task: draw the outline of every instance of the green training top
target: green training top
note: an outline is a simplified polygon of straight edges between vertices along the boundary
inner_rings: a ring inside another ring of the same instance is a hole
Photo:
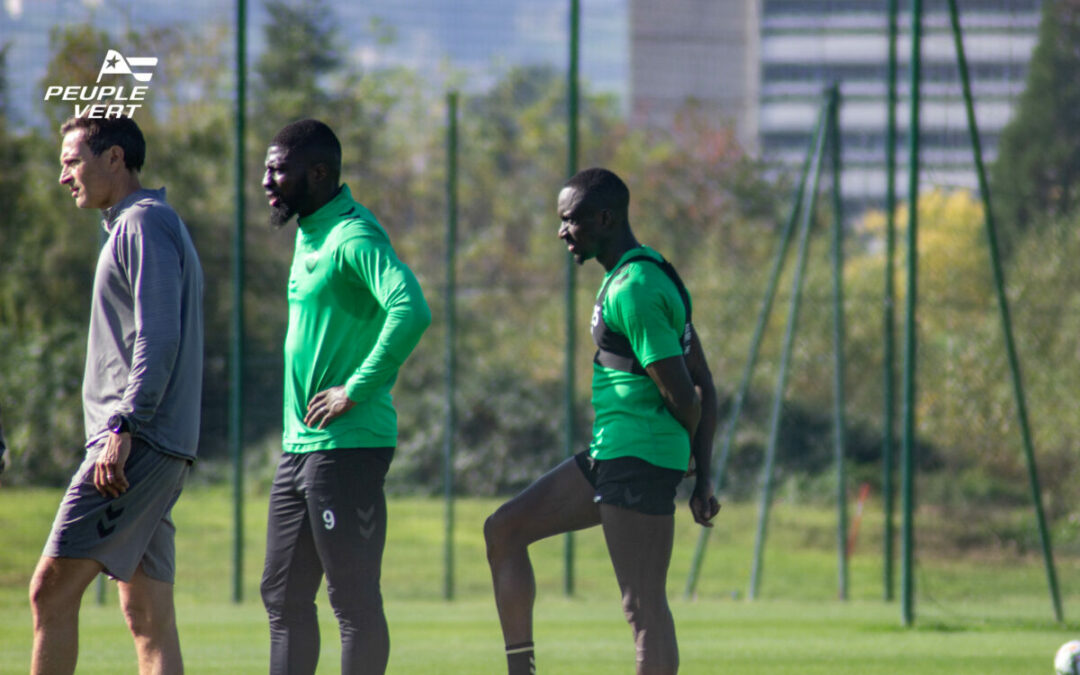
[[[348,185],[343,185],[335,197],[313,214],[300,218],[288,287],[289,320],[284,349],[285,372],[283,450],[298,453],[336,448],[391,447],[397,443],[397,418],[390,394],[398,369],[412,351],[432,319],[418,282],[409,268],[397,258],[386,233],[369,210],[353,200]],[[349,397],[358,404],[321,430],[308,427],[303,422],[308,403],[318,392],[344,384]]]
[[[595,415],[590,455],[599,460],[633,456],[665,468],[686,470],[689,464],[690,446],[688,433],[667,409],[657,387],[650,377],[608,368],[593,363],[592,399]],[[646,261],[631,262],[619,268],[625,259],[645,253],[659,260],[663,258],[650,247],[630,249],[604,279],[604,284],[614,275],[602,306],[602,318],[609,328],[627,337],[635,355],[643,366],[684,353],[680,340],[686,321],[686,309],[675,285],[659,266]]]

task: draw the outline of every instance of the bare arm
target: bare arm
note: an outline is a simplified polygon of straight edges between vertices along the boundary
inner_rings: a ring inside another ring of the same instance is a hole
[[[689,372],[682,354],[656,361],[645,367],[646,372],[656,385],[668,410],[687,431],[691,439],[693,439],[702,415],[701,399]]]
[[[696,471],[696,484],[689,505],[697,523],[711,528],[711,520],[719,510],[719,505],[714,494],[711,479],[711,462],[715,433],[718,421],[718,400],[711,373],[696,331],[692,327],[690,351],[686,358],[686,365],[701,400],[701,415],[699,424],[691,442],[691,449]]]
[[[719,505],[714,495],[710,478],[710,470],[713,441],[717,424],[717,395],[710,371],[699,338],[692,328],[690,351],[688,355],[672,357],[655,362],[646,367],[646,371],[657,386],[670,412],[687,430],[691,439],[691,451],[696,474],[696,484],[689,504],[696,522],[705,526],[711,526],[711,520],[719,510]]]

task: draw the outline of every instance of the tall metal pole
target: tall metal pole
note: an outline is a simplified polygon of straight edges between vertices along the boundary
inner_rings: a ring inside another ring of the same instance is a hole
[[[783,343],[780,367],[775,390],[770,420],[769,438],[762,475],[762,487],[749,594],[751,600],[756,599],[760,586],[763,562],[763,554],[771,499],[773,467],[777,449],[780,422],[795,331],[798,320],[799,306],[809,244],[809,233],[816,206],[818,186],[821,172],[825,141],[828,132],[819,135],[813,162],[812,183],[806,199],[808,203],[802,210],[799,248],[786,329]]]
[[[908,128],[909,167],[907,204],[908,209],[906,303],[904,341],[902,464],[903,520],[902,527],[902,621],[905,626],[911,626],[914,620],[914,579],[913,575],[914,539],[914,494],[915,390],[916,353],[917,258],[918,195],[920,160],[920,125],[922,0],[912,0],[911,15],[910,102],[910,120]]]
[[[716,468],[715,491],[719,492],[723,483],[724,474],[735,432],[750,385],[753,372],[775,297],[782,269],[799,216],[811,164],[819,135],[823,134],[826,117],[823,111],[809,143],[790,212],[782,234],[769,276],[769,281],[758,316],[747,360],[727,423]],[[689,598],[693,596],[710,534],[714,528],[701,528],[683,596]]]
[[[895,385],[895,301],[894,280],[896,240],[895,225],[896,192],[895,188],[896,152],[897,60],[898,0],[888,0],[888,55],[887,121],[885,154],[886,168],[885,225],[886,231],[883,321],[884,372],[883,377],[883,470],[882,487],[884,507],[883,557],[884,561],[883,580],[885,601],[892,601],[894,596],[894,496],[893,473],[894,465]]]
[[[1043,509],[1041,494],[1019,362],[1012,329],[1011,313],[1004,287],[1004,276],[1000,260],[999,247],[988,182],[982,155],[980,138],[976,121],[967,63],[963,43],[956,0],[949,0],[949,10],[957,56],[957,60],[964,96],[967,119],[982,200],[984,207],[986,232],[1009,365],[1017,413],[1028,470],[1030,489],[1038,525],[1046,574],[1056,620],[1063,622],[1063,612],[1055,570],[1050,537]]]
[[[573,257],[568,251],[565,260],[566,315],[565,336],[566,349],[565,360],[565,454],[567,458],[574,454],[576,438],[575,411],[575,385],[576,373],[574,363],[576,348],[576,270]],[[567,86],[567,121],[568,127],[567,144],[567,177],[577,173],[578,158],[579,33],[580,29],[580,0],[570,0],[568,77]],[[572,531],[564,534],[564,594],[570,596],[574,591],[574,537]]]
[[[845,335],[843,281],[844,258],[843,253],[843,212],[841,194],[841,144],[839,119],[840,97],[839,84],[833,84],[828,93],[830,154],[832,181],[831,198],[833,214],[832,233],[834,375],[834,441],[836,466],[838,580],[838,597],[845,601],[848,596],[847,521],[847,502],[845,456],[846,403],[845,386],[845,356],[844,351]]]
[[[246,68],[246,0],[236,0],[236,78],[235,159],[235,216],[233,246],[233,285],[232,336],[230,365],[229,434],[233,473],[233,509],[234,529],[233,552],[233,602],[240,603],[243,598],[243,395],[244,294],[245,172]]]
[[[444,562],[444,598],[451,601],[454,596],[454,475],[453,471],[455,447],[456,413],[456,348],[456,256],[458,195],[457,191],[458,129],[457,123],[458,93],[449,91],[446,98],[447,114],[447,132],[446,223],[446,275],[445,304],[446,320],[445,329],[446,391],[444,435],[444,489],[445,511]]]

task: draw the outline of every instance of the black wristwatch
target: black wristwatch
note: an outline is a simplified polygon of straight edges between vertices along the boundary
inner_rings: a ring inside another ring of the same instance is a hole
[[[130,433],[130,423],[126,416],[119,414],[114,414],[108,419],[107,424],[109,431],[116,434],[126,433]]]

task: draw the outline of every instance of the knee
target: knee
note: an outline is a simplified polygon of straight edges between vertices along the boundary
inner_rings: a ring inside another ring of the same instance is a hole
[[[265,577],[260,585],[260,593],[263,605],[271,621],[272,622],[281,618],[285,613],[285,604],[282,595],[276,587],[269,585]]]
[[[39,567],[35,572],[31,580],[29,588],[29,599],[35,624],[41,624],[57,616],[78,612],[79,602],[80,597],[70,597],[65,594],[55,571],[47,567]]]
[[[122,600],[122,611],[127,625],[133,636],[150,638],[162,635],[164,631],[172,630],[176,624],[171,607],[158,607],[146,599],[129,597]]]
[[[44,582],[43,575],[39,569],[34,574],[31,579],[29,587],[29,601],[34,612],[37,613],[48,604],[49,595]]]
[[[628,590],[623,593],[622,602],[623,613],[628,623],[636,634],[657,627],[666,622],[670,615],[665,596],[651,597]]]
[[[492,561],[499,558],[507,547],[512,546],[512,528],[508,526],[509,522],[505,508],[501,507],[485,520],[483,530],[488,560]]]
[[[58,603],[54,602],[52,595],[49,591],[42,574],[36,572],[31,580],[29,588],[29,599],[31,606],[33,615],[36,623],[41,619],[46,617],[57,607]]]
[[[367,578],[366,580],[352,580],[346,585],[338,584],[328,585],[327,592],[329,603],[339,621],[362,621],[368,618],[382,616],[384,611],[380,583]],[[299,608],[291,605],[286,611],[292,612]]]
[[[273,591],[266,577],[264,576],[260,584],[260,595],[265,609],[269,612],[272,612],[280,604],[275,601],[276,595]]]
[[[346,599],[340,597],[330,596],[330,603],[341,632],[355,634],[363,632],[381,633],[386,631],[386,621],[382,599],[380,594],[376,594]]]
[[[290,599],[279,585],[268,583],[265,578],[260,585],[260,592],[264,608],[267,613],[271,627],[279,626],[307,624],[317,620],[317,611],[314,598],[299,599],[295,598]]]
[[[643,621],[644,612],[642,610],[642,605],[640,596],[629,591],[624,591],[622,598],[622,608],[625,619],[636,632]]]

